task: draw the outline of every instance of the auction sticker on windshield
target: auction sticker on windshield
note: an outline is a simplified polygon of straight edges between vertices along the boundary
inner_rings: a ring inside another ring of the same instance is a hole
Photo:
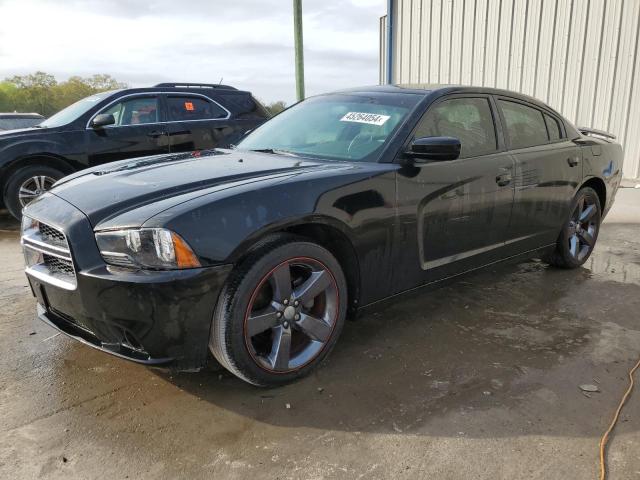
[[[342,117],[340,121],[347,122],[353,122],[362,123],[380,126],[384,124],[391,116],[370,113],[356,112],[348,112]]]

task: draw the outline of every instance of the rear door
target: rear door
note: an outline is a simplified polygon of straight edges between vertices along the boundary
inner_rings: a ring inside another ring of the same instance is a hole
[[[95,165],[118,160],[136,157],[141,157],[169,152],[169,145],[164,120],[164,116],[160,96],[151,94],[141,94],[119,99],[100,110],[97,114],[112,114],[115,119],[115,124],[99,128],[92,129],[90,120],[86,132],[89,165]]]
[[[412,138],[443,136],[459,138],[462,146],[460,158],[448,161],[435,161],[417,164],[399,169],[397,187],[398,205],[405,238],[400,240],[400,256],[404,265],[412,265],[411,270],[399,269],[393,283],[401,290],[423,283],[440,279],[500,259],[507,232],[513,200],[513,186],[511,179],[514,159],[505,151],[500,132],[499,121],[492,99],[489,95],[456,96],[446,97],[430,107],[421,120]],[[408,248],[415,222],[416,255]]]
[[[580,150],[567,136],[562,122],[552,112],[520,100],[508,97],[498,97],[497,102],[504,127],[507,146],[515,161],[515,172],[514,177],[515,191],[514,206],[508,233],[508,242],[513,253],[518,253],[540,247],[555,242],[563,224],[566,220],[574,193],[582,178],[582,162]]]
[[[230,112],[218,103],[204,96],[185,93],[178,93],[165,95],[166,100],[168,120],[167,127],[171,152],[187,152],[228,146],[228,138],[234,129],[230,126]]]

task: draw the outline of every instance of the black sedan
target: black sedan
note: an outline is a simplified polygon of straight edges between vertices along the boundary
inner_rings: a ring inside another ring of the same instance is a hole
[[[0,133],[0,208],[4,205],[15,218],[20,218],[22,208],[53,185],[55,181],[78,170],[117,160],[175,152],[184,152],[217,147],[227,147],[236,142],[247,132],[266,120],[270,115],[251,94],[227,85],[172,83],[162,83],[154,87],[125,89],[99,93],[78,101],[37,125]]]
[[[558,267],[575,268],[586,262],[594,247],[602,219],[611,206],[620,181],[621,147],[603,134],[583,134],[552,109],[537,100],[511,92],[482,88],[424,86],[386,86],[355,89],[310,98],[284,111],[249,134],[235,149],[159,156],[113,163],[68,176],[24,209],[22,236],[29,282],[37,299],[40,318],[67,334],[98,349],[148,365],[166,365],[186,370],[202,368],[211,352],[222,365],[245,381],[262,386],[284,384],[307,374],[326,357],[337,340],[347,316],[390,297],[424,287],[503,260],[540,256]]]

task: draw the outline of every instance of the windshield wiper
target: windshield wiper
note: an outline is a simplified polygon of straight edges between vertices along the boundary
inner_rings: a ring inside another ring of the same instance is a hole
[[[248,151],[254,152],[272,154],[277,154],[297,157],[300,156],[292,152],[285,150],[275,149],[269,148],[265,148],[263,149],[251,149]]]

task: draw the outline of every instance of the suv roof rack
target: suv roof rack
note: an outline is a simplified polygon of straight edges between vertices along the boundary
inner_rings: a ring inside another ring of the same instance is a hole
[[[228,85],[220,84],[191,83],[185,82],[169,82],[165,83],[159,83],[153,87],[167,87],[172,88],[176,87],[197,88],[216,88],[225,89],[238,90],[236,88]]]

